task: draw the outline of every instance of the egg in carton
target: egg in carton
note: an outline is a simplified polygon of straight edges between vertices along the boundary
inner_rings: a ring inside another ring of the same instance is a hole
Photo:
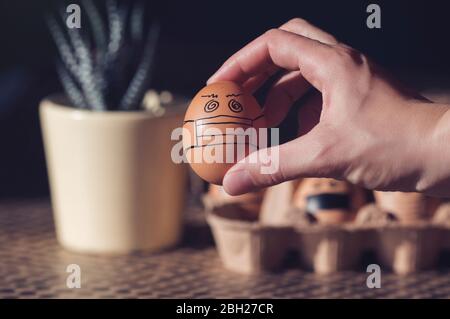
[[[293,195],[290,212],[296,212],[296,216],[299,216],[301,221],[305,220],[301,216],[310,215],[312,222],[308,224],[295,222],[296,228],[297,250],[303,265],[319,274],[328,274],[343,270],[354,268],[357,264],[365,243],[364,230],[357,227],[352,223],[358,211],[366,202],[365,193],[363,189],[347,182],[328,178],[305,178],[300,182]]]
[[[397,220],[398,220],[404,224],[413,224],[419,221],[425,221],[431,219],[441,203],[440,199],[427,196],[423,194],[412,192],[408,193],[402,192],[388,192],[374,191],[374,195],[377,206],[382,210],[389,212],[395,216]]]
[[[290,250],[298,252],[303,265],[319,274],[329,274],[344,270],[355,269],[359,263],[361,254],[366,251],[375,252],[381,264],[399,274],[409,274],[434,266],[439,252],[445,248],[450,249],[450,203],[435,204],[435,199],[402,193],[396,194],[397,207],[402,207],[401,202],[406,202],[408,207],[438,207],[434,213],[409,210],[407,214],[401,210],[391,212],[381,208],[379,203],[364,203],[364,190],[344,182],[327,179],[308,178],[300,181],[286,182],[267,189],[264,194],[258,218],[252,221],[228,218],[226,214],[219,215],[216,207],[208,212],[207,218],[213,232],[220,256],[226,268],[239,273],[254,274],[281,268],[285,257]],[[423,203],[429,201],[434,204],[419,205],[415,200]],[[402,221],[402,213],[408,216],[407,221]],[[412,223],[411,216],[421,217]],[[346,196],[346,198],[329,196],[331,194]]]
[[[213,184],[209,184],[208,192],[203,198],[204,205],[207,211],[216,211],[216,214],[223,215],[230,219],[244,220],[253,221],[258,219],[263,199],[264,190],[257,191],[237,196],[232,196],[226,193],[222,186]]]
[[[314,216],[320,224],[336,225],[352,221],[358,210],[366,203],[365,195],[363,189],[346,182],[328,178],[305,178],[300,184],[294,194],[293,201],[294,206]]]
[[[373,237],[374,244],[371,248],[376,254],[378,259],[384,266],[392,269],[395,273],[407,275],[421,270],[430,268],[436,265],[441,251],[445,249],[446,237],[449,237],[449,231],[445,224],[445,219],[450,220],[450,214],[446,215],[446,212],[450,212],[448,205],[435,198],[418,193],[390,192],[384,192],[374,191],[375,203],[371,207],[373,216],[390,216],[390,223],[368,223],[375,226]],[[361,211],[358,217],[364,220],[368,211]],[[436,214],[439,209],[440,213]]]
[[[351,223],[359,207],[364,204],[364,194],[362,189],[352,186],[346,182],[328,179],[309,179],[287,182],[268,188],[264,195],[258,219],[251,222],[228,218],[217,209],[208,212],[208,221],[212,228],[213,234],[222,260],[227,268],[237,272],[254,274],[262,271],[280,268],[283,264],[284,258],[289,251],[297,251],[301,257],[302,264],[320,274],[327,274],[354,267],[358,260],[362,241],[358,239],[365,230],[360,230]],[[207,198],[212,196],[208,193]]]
[[[220,186],[210,185],[209,191],[203,198],[207,215],[207,220],[211,228],[218,251],[225,268],[238,273],[249,274],[257,274],[265,271],[279,269],[292,241],[292,227],[278,223],[278,218],[268,221],[264,219],[269,215],[262,216],[262,212],[269,211],[280,212],[289,207],[289,203],[286,199],[292,197],[287,195],[290,191],[292,182],[275,186],[264,191],[260,191],[238,196],[227,195]],[[258,202],[256,212],[252,209],[245,209],[244,206],[247,199],[250,203],[250,207],[254,208],[255,202]]]

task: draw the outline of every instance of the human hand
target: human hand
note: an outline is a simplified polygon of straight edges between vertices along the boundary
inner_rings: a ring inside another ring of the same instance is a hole
[[[444,158],[438,152],[446,143],[442,144],[443,138],[450,137],[450,117],[447,106],[434,104],[426,101],[418,95],[399,86],[363,54],[339,42],[331,35],[300,19],[294,19],[277,29],[270,30],[230,57],[216,73],[209,79],[208,83],[224,80],[235,81],[252,92],[278,71],[284,71],[268,93],[264,108],[264,112],[269,125],[276,126],[282,121],[292,104],[301,97],[313,86],[321,93],[311,97],[300,109],[299,118],[301,128],[300,137],[287,143],[275,147],[279,153],[279,168],[274,174],[260,174],[260,167],[264,163],[244,159],[232,167],[227,173],[223,182],[225,190],[232,196],[300,177],[328,177],[347,180],[370,189],[408,191],[422,191],[439,195],[450,195],[449,151]],[[257,152],[248,155],[259,160]]]

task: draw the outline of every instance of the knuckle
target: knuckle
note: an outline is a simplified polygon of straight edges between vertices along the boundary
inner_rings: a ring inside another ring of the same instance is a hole
[[[271,174],[261,174],[261,172],[257,169],[250,169],[248,172],[250,176],[250,178],[254,187],[259,188],[270,186],[272,181],[272,178]]]
[[[270,174],[267,175],[267,182],[266,186],[269,185],[275,185],[285,181],[285,177],[284,173],[285,169],[282,167],[286,167],[281,163],[280,162],[278,169],[274,172]]]
[[[325,34],[324,37],[327,43],[332,44],[332,45],[337,43],[338,41],[335,36],[334,36],[330,34]]]
[[[346,67],[353,66],[357,66],[362,64],[365,63],[366,59],[364,55],[360,52],[357,50],[350,47],[344,46],[340,46],[338,47],[337,47],[336,51],[340,58],[342,64],[343,63]]]
[[[282,30],[291,31],[291,29],[295,33],[299,33],[304,36],[325,43],[330,44],[334,44],[338,43],[337,39],[332,35],[325,32],[316,27],[308,21],[302,18],[297,17],[290,20],[279,28]],[[296,29],[299,32],[295,32]]]
[[[274,177],[273,178],[277,181],[275,182],[280,183],[288,180],[289,178],[289,174],[287,173],[289,168],[285,161],[280,161],[278,170],[276,172]]]
[[[302,18],[297,17],[288,21],[285,25],[285,26],[296,25],[300,27],[307,25],[309,25],[309,22],[306,20]]]
[[[349,47],[345,47],[337,46],[332,50],[330,50],[329,55],[327,59],[331,67],[330,71],[343,76],[348,75],[349,77],[354,76],[354,72],[368,67],[368,60],[365,55],[358,51]],[[350,77],[346,79],[351,80]]]
[[[273,38],[278,36],[279,35],[281,31],[279,29],[273,28],[268,30],[264,33],[264,37],[265,37],[269,40],[273,39]]]

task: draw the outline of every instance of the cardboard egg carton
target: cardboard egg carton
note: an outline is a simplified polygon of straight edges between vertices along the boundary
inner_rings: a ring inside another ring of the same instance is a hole
[[[314,216],[297,207],[293,204],[298,186],[298,182],[287,182],[267,189],[262,199],[256,196],[249,199],[254,205],[260,201],[259,216],[242,208],[241,202],[222,198],[209,193],[204,196],[204,202],[207,213],[207,219],[212,231],[220,257],[226,269],[245,274],[256,274],[268,271],[278,270],[284,267],[286,257],[290,252],[298,253],[300,266],[320,274],[328,274],[357,268],[364,252],[373,252],[381,266],[391,269],[396,273],[405,275],[436,266],[440,253],[445,250],[450,250],[450,203],[434,203],[434,199],[423,196],[400,193],[376,193],[376,204],[367,204],[359,208],[353,217],[352,221],[334,224],[313,222]],[[391,196],[399,196],[393,201],[399,203],[405,196],[408,209],[401,205],[396,217],[385,208]],[[424,209],[430,209],[435,206],[435,214],[424,219]]]

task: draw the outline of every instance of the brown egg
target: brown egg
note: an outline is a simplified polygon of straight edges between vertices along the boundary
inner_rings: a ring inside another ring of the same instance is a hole
[[[294,206],[304,210],[314,215],[320,223],[327,224],[337,224],[352,221],[357,211],[365,203],[364,192],[362,189],[347,182],[326,178],[304,178],[294,194],[293,202]]]
[[[438,207],[440,203],[440,199],[429,197],[420,193],[388,192],[374,191],[374,194],[377,205],[382,209],[395,215],[400,221],[408,223],[431,218]]]
[[[193,170],[203,179],[213,184],[221,185],[225,174],[234,164],[258,148],[257,129],[265,127],[265,120],[261,108],[255,98],[240,86],[232,82],[217,82],[205,87],[197,93],[187,110],[183,125],[183,143],[184,153]],[[247,130],[253,128],[257,130]]]
[[[233,204],[236,209],[239,210],[239,214],[243,219],[252,220],[256,220],[259,214],[264,194],[264,190],[260,190],[236,196],[232,196],[228,194],[224,191],[223,187],[218,185],[210,184],[208,194],[215,200],[223,204]]]

